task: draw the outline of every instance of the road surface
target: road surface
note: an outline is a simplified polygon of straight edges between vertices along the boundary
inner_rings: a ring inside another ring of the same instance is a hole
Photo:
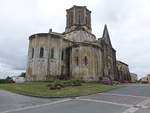
[[[150,113],[150,85],[138,84],[131,84],[130,85],[126,85],[126,86],[121,88],[112,90],[104,93],[95,94],[87,96],[83,96],[75,98],[54,99],[46,99],[30,97],[16,94],[8,92],[9,91],[0,90],[0,113]]]

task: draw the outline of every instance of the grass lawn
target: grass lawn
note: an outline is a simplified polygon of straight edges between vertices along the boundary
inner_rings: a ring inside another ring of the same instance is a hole
[[[37,96],[76,96],[85,95],[93,93],[103,92],[104,91],[111,90],[111,89],[120,87],[121,86],[112,85],[114,86],[104,85],[99,83],[93,82],[82,83],[82,86],[71,86],[63,88],[59,90],[60,89],[54,90],[49,90],[47,86],[50,83],[46,82],[32,82],[30,83],[20,83],[16,84],[18,83],[12,84],[0,84],[0,89],[2,89],[17,93],[22,94],[29,94]]]

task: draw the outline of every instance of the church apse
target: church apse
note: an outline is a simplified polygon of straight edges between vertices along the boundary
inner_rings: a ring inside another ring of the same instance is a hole
[[[99,79],[106,76],[114,80],[118,77],[116,61],[116,51],[113,47],[111,43],[110,37],[108,32],[107,25],[104,26],[102,37],[97,40],[96,36],[92,33],[91,18],[91,11],[85,6],[74,6],[71,8],[66,10],[66,24],[65,31],[61,33],[53,32],[51,28],[48,33],[37,33],[30,36],[29,39],[28,58],[27,62],[26,81],[47,81],[53,79],[78,79],[88,81],[99,81]]]

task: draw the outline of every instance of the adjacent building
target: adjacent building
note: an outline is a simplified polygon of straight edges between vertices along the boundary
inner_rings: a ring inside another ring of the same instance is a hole
[[[134,83],[138,81],[138,77],[137,74],[133,73],[130,73],[132,83]]]
[[[103,34],[101,38],[97,38],[92,32],[91,19],[91,11],[86,8],[86,6],[73,6],[72,8],[65,10],[67,11],[66,20],[66,27],[64,33],[59,33],[53,32],[51,28],[48,33],[40,33],[34,34],[29,37],[28,62],[27,61],[26,79],[28,81],[45,81],[53,79],[77,79],[89,81],[98,81],[102,77],[106,76],[113,80],[117,80],[130,79],[130,76],[124,74],[130,74],[128,70],[127,72],[128,66],[126,65],[122,67],[117,67],[116,55],[116,51],[112,46],[108,30],[106,24],[104,27]],[[118,69],[124,72],[126,73],[118,76]]]
[[[150,74],[147,74],[147,75],[143,77],[139,80],[141,80],[141,82],[146,83],[150,83]]]
[[[24,77],[14,76],[12,78],[15,83],[21,83],[25,82],[25,78]]]

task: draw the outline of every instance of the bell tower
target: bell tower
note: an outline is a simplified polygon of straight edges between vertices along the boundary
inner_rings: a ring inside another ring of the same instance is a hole
[[[91,32],[91,11],[90,11],[85,7],[87,6],[75,6],[75,5],[71,8],[66,10],[67,12],[66,19],[67,17],[66,22],[66,28],[65,32],[69,32],[78,28],[82,28],[88,31],[89,32]]]

